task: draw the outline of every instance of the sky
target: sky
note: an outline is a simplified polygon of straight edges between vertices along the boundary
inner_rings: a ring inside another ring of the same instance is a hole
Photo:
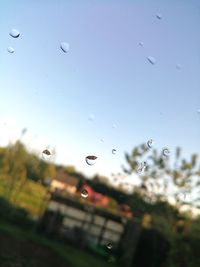
[[[111,173],[121,171],[121,164],[125,163],[124,152],[130,152],[136,146],[153,138],[157,149],[168,147],[172,154],[177,146],[181,146],[186,157],[192,153],[200,151],[200,111],[200,54],[200,1],[175,0],[151,1],[147,0],[123,1],[67,1],[3,0],[0,5],[0,146],[19,138],[21,129],[25,127],[29,130],[23,138],[29,149],[41,151],[48,146],[56,149],[55,162],[74,166],[88,176],[98,173],[109,177]],[[94,166],[88,166],[85,162],[86,155],[94,155],[98,157]],[[8,34],[12,28],[20,30],[20,38],[13,38]],[[67,42],[70,48],[67,54],[60,49],[61,42]],[[147,60],[148,56],[154,57],[156,61],[153,65]],[[15,51],[12,55],[6,49],[11,45]],[[161,14],[162,19],[157,19],[156,14]],[[112,149],[116,149],[117,153],[113,156]],[[92,114],[93,120],[89,119]]]

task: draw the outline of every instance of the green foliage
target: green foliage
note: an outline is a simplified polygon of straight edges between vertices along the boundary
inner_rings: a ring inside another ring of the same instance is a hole
[[[0,197],[5,198],[3,199],[8,199],[13,206],[21,208],[26,209],[30,216],[38,216],[43,202],[46,195],[46,188],[44,187],[40,184],[30,180],[27,181],[23,188],[19,191],[19,187],[21,186],[20,182],[16,182],[13,187],[13,194],[16,198],[6,198],[7,188],[8,182],[9,184],[8,177],[0,177]]]
[[[156,149],[150,150],[148,148],[145,144],[142,144],[137,147],[133,149],[131,154],[126,153],[125,156],[128,165],[128,169],[124,167],[124,171],[129,174],[133,173],[137,173],[138,167],[141,162],[148,162],[144,173],[139,175],[143,186],[136,191],[147,198],[152,199],[152,196],[148,196],[149,187],[154,190],[153,195],[154,200],[158,201],[167,199],[168,194],[170,185],[174,187],[174,197],[179,207],[184,204],[184,199],[182,196],[186,193],[190,195],[195,186],[200,184],[200,181],[196,179],[200,176],[200,168],[198,165],[198,155],[196,154],[191,155],[191,159],[187,160],[181,157],[181,149],[178,147],[175,152],[174,158],[174,162],[170,162],[170,156],[164,156],[162,151],[157,151]],[[161,193],[157,193],[157,189],[161,189]]]

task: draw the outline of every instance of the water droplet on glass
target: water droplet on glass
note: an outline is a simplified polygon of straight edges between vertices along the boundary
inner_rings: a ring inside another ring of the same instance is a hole
[[[115,155],[117,151],[116,149],[112,149],[112,154],[114,154]]]
[[[81,192],[81,196],[84,198],[87,198],[88,196],[88,191],[85,189],[84,188]]]
[[[199,110],[198,108],[197,113],[200,114],[200,109]]]
[[[141,41],[140,40],[139,45],[143,47],[144,43]]]
[[[15,51],[13,47],[9,46],[7,49],[8,52],[10,53],[14,53],[14,51]]]
[[[156,13],[156,18],[160,20],[162,19],[162,16],[159,12],[157,15]]]
[[[95,164],[97,157],[95,156],[87,156],[85,159],[86,163],[91,166]]]
[[[107,245],[108,250],[109,249],[112,249],[112,244],[109,242]]]
[[[154,140],[152,139],[151,139],[147,141],[147,144],[148,148],[152,148],[154,144]]]
[[[69,44],[65,42],[61,42],[60,47],[64,53],[70,52],[69,51]]]
[[[16,29],[12,29],[9,34],[10,34],[10,36],[14,38],[18,38],[20,36],[20,32]]]
[[[139,173],[139,174],[145,171],[146,167],[147,167],[147,163],[145,162],[146,161],[142,162],[138,164],[137,173]]]
[[[176,68],[177,70],[181,70],[182,66],[180,64],[176,64]]]
[[[94,114],[90,114],[88,119],[91,121],[94,121],[95,117]]]
[[[156,63],[156,59],[154,57],[150,56],[148,56],[147,59],[149,62],[150,63],[153,65]]]
[[[164,148],[162,153],[163,153],[164,156],[167,157],[170,155],[170,150],[168,148]]]
[[[115,261],[115,260],[114,256],[111,255],[108,260],[109,263],[114,263]]]
[[[112,123],[112,128],[115,129],[117,128],[115,127],[117,127],[115,123],[113,125]]]
[[[46,149],[42,151],[42,155],[43,159],[48,160],[51,156],[51,152],[47,149]]]
[[[102,138],[99,140],[102,142],[104,142],[104,139]]]

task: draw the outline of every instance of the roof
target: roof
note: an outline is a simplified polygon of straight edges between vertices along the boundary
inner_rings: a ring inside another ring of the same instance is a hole
[[[73,186],[77,186],[79,182],[79,179],[68,174],[62,171],[60,171],[60,173],[59,171],[53,180],[56,180],[65,184]]]

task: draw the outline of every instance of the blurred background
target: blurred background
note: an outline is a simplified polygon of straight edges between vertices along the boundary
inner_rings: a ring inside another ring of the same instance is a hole
[[[56,266],[60,267],[115,266],[135,267],[139,266],[154,267],[200,267],[199,247],[200,243],[200,161],[199,157],[200,115],[200,37],[198,29],[200,22],[200,4],[198,0],[186,1],[146,1],[86,1],[41,1],[9,0],[0,2],[0,32],[1,36],[0,53],[0,210],[0,266],[35,267]]]

